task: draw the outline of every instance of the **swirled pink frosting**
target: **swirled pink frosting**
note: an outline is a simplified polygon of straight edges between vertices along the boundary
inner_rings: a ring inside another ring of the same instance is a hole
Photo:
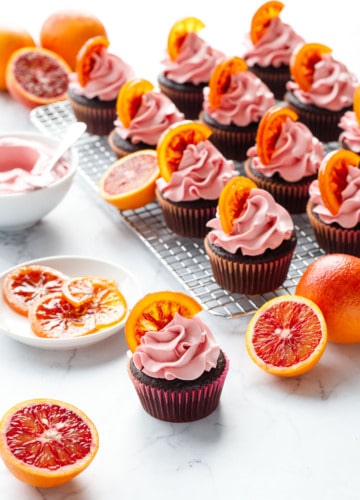
[[[254,256],[263,254],[268,249],[274,249],[280,246],[283,241],[291,238],[294,229],[294,225],[291,217],[285,208],[275,202],[271,194],[263,189],[252,188],[243,211],[239,217],[234,221],[232,232],[228,234],[223,231],[218,215],[207,223],[207,226],[211,228],[208,237],[210,242],[230,253],[235,254],[239,249],[245,255]]]
[[[312,85],[309,91],[303,91],[295,81],[289,80],[286,85],[287,90],[292,92],[301,102],[332,111],[338,111],[344,108],[352,105],[354,96],[355,89],[358,83],[355,75],[350,72],[344,64],[334,59],[331,54],[324,54],[319,62],[315,64]]]
[[[187,319],[176,313],[172,321],[161,330],[153,332],[147,332],[142,336],[140,344],[133,354],[133,361],[136,367],[150,377],[171,380],[175,379],[186,380],[195,380],[205,372],[216,367],[220,350],[210,329],[196,316],[191,319]]]
[[[157,179],[157,186],[165,198],[175,202],[182,201],[192,201],[200,199],[215,200],[219,197],[220,193],[227,182],[237,174],[232,160],[227,160],[215,146],[210,141],[206,140],[200,142],[196,145],[190,144],[186,147],[177,171],[173,172],[171,179],[167,184],[163,178]]]
[[[161,92],[150,91],[143,94],[140,106],[135,116],[127,129],[120,120],[115,120],[115,126],[117,134],[124,139],[130,139],[133,144],[143,142],[149,145],[156,145],[161,134],[172,124],[184,119],[184,114],[180,112],[172,101]]]
[[[204,94],[203,109],[209,116],[219,123],[225,125],[233,124],[240,127],[244,127],[254,122],[259,122],[265,111],[275,103],[274,95],[267,86],[257,77],[249,71],[242,71],[231,75],[230,82],[227,92],[222,95],[217,109],[212,108],[209,101],[209,97],[210,87],[204,87]]]
[[[108,101],[116,99],[120,89],[126,81],[130,79],[134,73],[132,68],[119,57],[113,54],[109,53],[105,46],[99,54],[94,55],[94,64],[89,76],[89,80],[83,88],[78,81],[76,72],[69,74],[69,88],[75,93],[83,96],[89,99],[98,98],[104,101]]]
[[[360,153],[360,125],[357,119],[354,111],[347,111],[341,118],[339,123],[339,127],[343,130],[339,137],[339,141],[347,145],[351,150],[355,152]]]
[[[317,173],[324,155],[324,151],[322,143],[313,135],[306,125],[298,121],[293,121],[288,117],[282,126],[280,135],[275,145],[275,149],[268,165],[264,165],[259,158],[256,145],[250,148],[247,152],[247,156],[252,159],[252,167],[267,177],[271,177],[277,172],[286,182],[295,182]]]
[[[218,50],[213,48],[194,32],[190,32],[185,38],[182,44],[180,52],[176,60],[172,61],[169,57],[165,58],[162,62],[164,75],[171,80],[178,83],[192,83],[198,85],[209,81],[214,66],[224,58],[224,53]]]
[[[354,228],[360,221],[360,168],[351,166],[350,165],[347,177],[347,186],[342,192],[342,202],[338,212],[336,215],[332,215],[328,209],[324,205],[320,192],[318,180],[312,182],[309,189],[310,201],[314,206],[313,210],[325,224],[337,223],[344,228]]]
[[[304,42],[303,38],[294,31],[293,28],[281,21],[280,17],[274,17],[270,22],[261,39],[254,45],[251,40],[250,33],[247,33],[244,40],[245,48],[244,58],[249,66],[258,65],[264,67],[270,67],[268,66],[279,67],[282,65],[289,65],[290,58],[293,51],[297,45]]]

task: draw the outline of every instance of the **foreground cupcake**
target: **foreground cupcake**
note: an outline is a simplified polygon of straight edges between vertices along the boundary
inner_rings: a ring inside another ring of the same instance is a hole
[[[193,298],[179,292],[164,291],[151,293],[141,298],[131,311],[125,326],[125,333],[130,352],[127,366],[129,376],[145,411],[156,418],[172,422],[187,422],[201,419],[212,413],[218,407],[222,390],[229,368],[229,360],[219,346],[208,326],[198,317],[201,307]]]
[[[214,278],[220,287],[233,293],[250,295],[257,294],[262,294],[276,289],[285,281],[297,240],[292,218],[285,208],[277,204],[270,193],[262,189],[257,188],[255,183],[245,177],[240,176],[231,180],[225,187],[220,196],[217,216],[207,223],[210,230],[204,240],[205,251],[209,258]]]
[[[339,127],[341,131],[339,138],[339,143],[342,148],[348,149],[356,153],[360,154],[360,84],[355,88],[353,107],[353,111],[347,111],[340,119],[339,123]]]

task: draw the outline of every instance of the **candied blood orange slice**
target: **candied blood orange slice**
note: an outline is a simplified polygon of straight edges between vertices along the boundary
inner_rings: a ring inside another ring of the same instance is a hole
[[[231,81],[231,75],[247,70],[247,62],[242,58],[235,56],[216,65],[212,72],[209,84],[209,101],[212,109],[216,109],[219,107],[221,96],[228,91]]]
[[[66,299],[74,306],[79,306],[84,304],[94,298],[95,295],[98,288],[108,288],[116,286],[115,281],[95,276],[81,276],[70,278],[63,283],[61,290]]]
[[[301,45],[296,49],[294,51],[290,59],[290,72],[292,77],[302,90],[306,91],[306,92],[310,90],[313,82],[313,77],[315,65],[321,60],[323,55],[332,52],[332,49],[325,45],[318,43],[306,43]]]
[[[355,88],[353,104],[353,109],[355,113],[356,118],[359,125],[360,125],[360,85],[359,85]]]
[[[344,149],[339,149],[329,153],[323,158],[318,173],[319,188],[324,204],[333,215],[337,214],[342,202],[342,193],[347,185],[347,177],[349,166],[359,167],[360,161],[360,156],[352,151]]]
[[[122,321],[127,313],[127,303],[124,296],[113,281],[104,279],[94,281],[94,292],[93,297],[90,301],[86,303],[89,311],[95,316],[96,326],[97,330],[111,326]]]
[[[89,80],[90,74],[93,68],[94,64],[94,60],[96,56],[100,54],[103,49],[109,47],[109,40],[104,36],[96,36],[87,40],[81,48],[78,53],[76,59],[76,71],[80,85],[84,87]]]
[[[158,331],[165,327],[173,318],[176,312],[186,318],[191,318],[202,310],[201,305],[193,298],[181,292],[167,291],[160,291],[147,294],[138,301],[130,312],[125,325],[125,336],[129,348],[133,353],[140,342],[142,336],[148,331]]]
[[[273,18],[278,17],[280,13],[284,7],[284,3],[277,1],[270,1],[263,4],[254,14],[252,18],[250,32],[250,37],[253,44],[257,44],[264,34],[269,23]]]
[[[244,208],[247,199],[250,193],[251,189],[258,187],[253,181],[243,176],[238,176],[231,179],[223,188],[219,198],[218,207],[220,221],[224,232],[230,234],[233,228],[234,220],[240,216]]]
[[[289,119],[296,121],[298,117],[297,113],[291,109],[280,105],[274,105],[266,111],[259,123],[256,138],[257,150],[260,160],[264,165],[268,165],[274,152],[277,140],[281,132],[282,127],[286,120]]]
[[[184,151],[189,144],[196,144],[207,139],[212,133],[211,129],[205,124],[200,122],[188,120],[183,120],[169,126],[162,134],[159,139],[157,146],[158,163],[160,170],[160,175],[168,182],[171,177],[173,172],[177,170],[179,164],[182,158]]]
[[[180,52],[182,44],[187,34],[194,32],[198,32],[205,27],[204,23],[199,19],[195,17],[187,17],[180,20],[175,23],[170,30],[168,37],[167,44],[167,49],[169,56],[172,61],[176,60]]]
[[[132,120],[136,115],[137,112],[141,105],[142,95],[154,89],[154,85],[146,79],[135,78],[128,81],[121,87],[117,98],[116,107],[117,115],[125,127],[128,128]]]

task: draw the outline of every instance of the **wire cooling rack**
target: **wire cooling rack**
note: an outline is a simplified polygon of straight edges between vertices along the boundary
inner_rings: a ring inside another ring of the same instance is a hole
[[[286,280],[281,287],[267,294],[250,296],[230,293],[220,288],[213,278],[209,260],[204,250],[202,240],[180,237],[168,230],[164,222],[160,206],[155,202],[135,210],[116,211],[149,249],[180,282],[188,293],[198,300],[206,310],[215,315],[232,318],[252,313],[268,300],[276,296],[294,293],[298,280],[311,261],[323,254],[316,242],[311,228],[305,214],[293,215],[298,241]],[[94,192],[94,196],[98,196],[97,188],[101,175],[109,165],[117,159],[108,145],[107,138],[85,133],[75,146],[79,157],[79,172]],[[33,123],[43,133],[61,137],[68,125],[76,121],[69,102],[65,101],[36,108],[30,114]]]

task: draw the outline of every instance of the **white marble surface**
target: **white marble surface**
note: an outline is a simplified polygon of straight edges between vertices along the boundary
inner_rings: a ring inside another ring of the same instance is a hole
[[[266,374],[254,365],[245,351],[244,334],[249,317],[229,320],[205,314],[207,321],[230,358],[230,369],[218,410],[204,420],[188,424],[171,424],[153,419],[142,410],[126,373],[126,348],[122,332],[92,347],[70,351],[44,351],[18,343],[0,334],[0,414],[17,402],[34,397],[51,397],[71,402],[84,410],[95,422],[100,434],[100,449],[94,461],[86,471],[66,485],[52,490],[39,490],[16,481],[0,461],[0,500],[103,500],[156,498],[160,500],[190,498],[208,499],[237,498],[244,500],[298,500],[302,499],[353,500],[359,498],[360,429],[359,424],[360,346],[329,345],[319,365],[309,374],[291,380],[282,380]],[[14,234],[0,233],[0,272],[27,260],[54,255],[79,255],[105,259],[124,266],[141,280],[144,292],[183,288],[118,217],[111,216],[103,204],[78,176],[69,194],[57,208],[33,228]],[[338,49],[350,44],[352,24],[347,31],[343,23],[352,21],[350,5],[346,0],[341,5],[330,2],[326,4],[333,12],[334,29],[323,26],[324,38],[309,35],[321,26],[316,12],[307,19],[297,17],[300,2],[288,1],[291,22],[300,24],[312,39],[330,44],[333,38]],[[31,129],[27,111],[1,94],[0,99],[0,131]],[[204,12],[208,3],[199,2],[194,11],[186,1],[183,9],[174,15],[166,14],[166,19]],[[110,21],[111,3],[102,2],[104,16]],[[40,17],[28,12],[28,4],[23,12],[39,24]],[[310,2],[301,2],[302,8],[312,13]],[[100,6],[90,2],[89,8],[96,13]],[[246,6],[246,12],[253,12],[253,7]],[[47,4],[46,11],[56,8]],[[120,29],[127,24],[121,20]],[[357,25],[355,35],[359,41]]]

